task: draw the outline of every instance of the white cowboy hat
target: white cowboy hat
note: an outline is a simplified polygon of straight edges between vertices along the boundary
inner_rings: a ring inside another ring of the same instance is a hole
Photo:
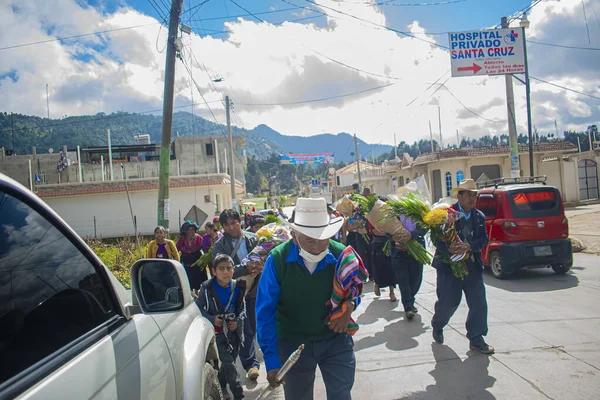
[[[317,240],[327,239],[332,237],[339,231],[342,226],[344,218],[340,217],[330,219],[330,215],[327,210],[327,204],[325,198],[298,198],[296,202],[294,221],[290,224],[292,229],[295,231]]]
[[[477,193],[478,191],[476,182],[472,179],[468,179],[461,181],[459,185],[451,190],[450,193],[451,196],[456,198],[458,193],[464,191],[474,192]]]

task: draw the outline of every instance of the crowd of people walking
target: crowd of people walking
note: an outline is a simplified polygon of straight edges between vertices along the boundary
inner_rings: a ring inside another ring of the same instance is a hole
[[[306,350],[285,376],[284,392],[288,400],[312,400],[316,368],[320,369],[329,399],[342,400],[351,398],[356,365],[350,326],[352,312],[360,305],[362,285],[354,297],[340,299],[342,312],[334,320],[328,317],[332,311],[329,306],[336,275],[341,269],[340,255],[349,247],[358,261],[353,272],[363,268],[368,274],[368,281],[373,281],[373,293],[380,298],[386,290],[391,301],[397,301],[396,287],[408,322],[419,313],[414,304],[423,279],[423,264],[411,256],[403,244],[413,239],[425,246],[425,231],[418,229],[402,230],[392,235],[382,233],[364,219],[342,216],[322,199],[298,198],[294,212],[287,224],[291,230],[292,239],[272,250],[266,262],[248,261],[248,256],[258,244],[257,232],[266,224],[267,219],[259,214],[240,215],[236,210],[226,209],[212,222],[205,224],[205,236],[198,235],[198,225],[191,221],[184,222],[176,244],[166,238],[165,228],[158,227],[148,249],[148,257],[180,260],[184,267],[201,312],[214,325],[221,362],[219,378],[224,394],[228,386],[236,400],[245,397],[234,365],[238,356],[249,380],[256,380],[260,374],[256,343],[261,347],[269,383],[274,388],[281,384],[277,377],[280,368],[301,343]],[[495,350],[483,340],[487,333],[487,305],[482,273],[481,251],[488,241],[483,214],[475,208],[476,188],[474,182],[464,181],[451,192],[457,200],[453,208],[463,216],[456,223],[456,229],[462,241],[448,246],[443,243],[434,243],[437,249],[432,264],[437,271],[437,299],[432,324],[434,342],[444,342],[443,330],[458,307],[464,291],[469,309],[466,327],[471,349],[489,355]],[[452,254],[471,254],[466,261],[469,273],[463,280],[454,276],[448,261]],[[207,268],[198,268],[195,264],[199,257],[212,250],[212,261]],[[285,217],[280,209],[274,216]],[[367,198],[371,193],[366,188],[363,194]]]

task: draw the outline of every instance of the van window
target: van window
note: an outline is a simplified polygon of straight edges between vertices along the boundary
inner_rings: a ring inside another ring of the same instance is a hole
[[[558,192],[552,189],[535,189],[531,190],[527,190],[512,192],[508,195],[511,201],[511,206],[513,210],[513,215],[518,218],[549,216],[557,216],[561,215],[560,202],[560,198]]]
[[[111,310],[109,294],[102,278],[90,262],[67,237],[43,216],[19,199],[0,191],[0,234],[2,238],[0,249],[0,328],[0,384],[102,324],[115,314]]]
[[[495,218],[497,209],[497,200],[495,196],[491,195],[480,195],[477,204],[477,209],[484,213],[486,218]]]

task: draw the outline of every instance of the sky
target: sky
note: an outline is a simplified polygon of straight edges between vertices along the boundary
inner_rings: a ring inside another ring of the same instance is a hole
[[[501,16],[514,16],[533,2],[525,0],[208,0],[184,0],[181,22],[193,28],[192,34],[181,34],[183,48],[176,64],[175,109],[192,112],[214,122],[225,123],[223,96],[229,95],[233,104],[232,124],[249,129],[263,123],[285,135],[311,136],[320,133],[350,132],[368,143],[392,144],[395,140],[411,142],[430,137],[429,124],[436,139],[441,133],[444,144],[456,143],[458,138],[500,134],[508,132],[505,80],[504,76],[451,77],[447,33],[492,28],[499,24]],[[47,116],[46,83],[49,88],[49,109],[51,118],[116,111],[151,112],[162,109],[168,0],[4,0],[0,2],[0,111]],[[533,126],[541,133],[569,130],[582,131],[600,119],[600,0],[544,0],[536,3],[527,16],[532,23],[527,31]],[[514,79],[517,131],[527,133],[525,86]],[[518,28],[518,18],[510,26]],[[537,79],[563,87],[552,86]]]

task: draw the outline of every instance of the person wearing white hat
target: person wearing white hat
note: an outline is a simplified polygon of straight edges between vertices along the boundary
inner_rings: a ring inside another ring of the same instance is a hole
[[[267,259],[259,284],[256,305],[258,342],[263,353],[269,384],[279,386],[276,376],[282,364],[301,344],[306,345],[302,355],[285,376],[285,397],[289,400],[313,400],[314,382],[317,365],[321,372],[329,400],[343,400],[352,399],[350,394],[354,383],[356,362],[354,354],[352,336],[346,332],[351,313],[360,302],[360,298],[348,304],[347,311],[341,318],[326,323],[329,312],[328,302],[332,294],[336,263],[345,246],[331,239],[341,229],[343,217],[330,219],[325,199],[298,198],[291,227],[293,239],[275,248]]]
[[[481,250],[488,244],[488,238],[484,214],[475,208],[478,190],[475,182],[471,178],[460,182],[459,186],[451,190],[451,195],[459,200],[451,207],[462,216],[454,224],[461,241],[455,242],[448,246],[444,242],[435,243],[436,252],[432,265],[437,271],[437,284],[436,291],[438,300],[435,304],[435,311],[432,321],[433,337],[436,342],[444,343],[443,330],[460,304],[463,290],[464,291],[469,310],[466,322],[467,337],[470,341],[470,348],[485,354],[492,354],[496,350],[485,342],[484,337],[488,333],[487,316],[487,303],[483,275],[483,266],[481,258]],[[444,260],[455,254],[471,254],[465,261],[469,272],[462,280],[458,278],[452,273],[450,264]]]

